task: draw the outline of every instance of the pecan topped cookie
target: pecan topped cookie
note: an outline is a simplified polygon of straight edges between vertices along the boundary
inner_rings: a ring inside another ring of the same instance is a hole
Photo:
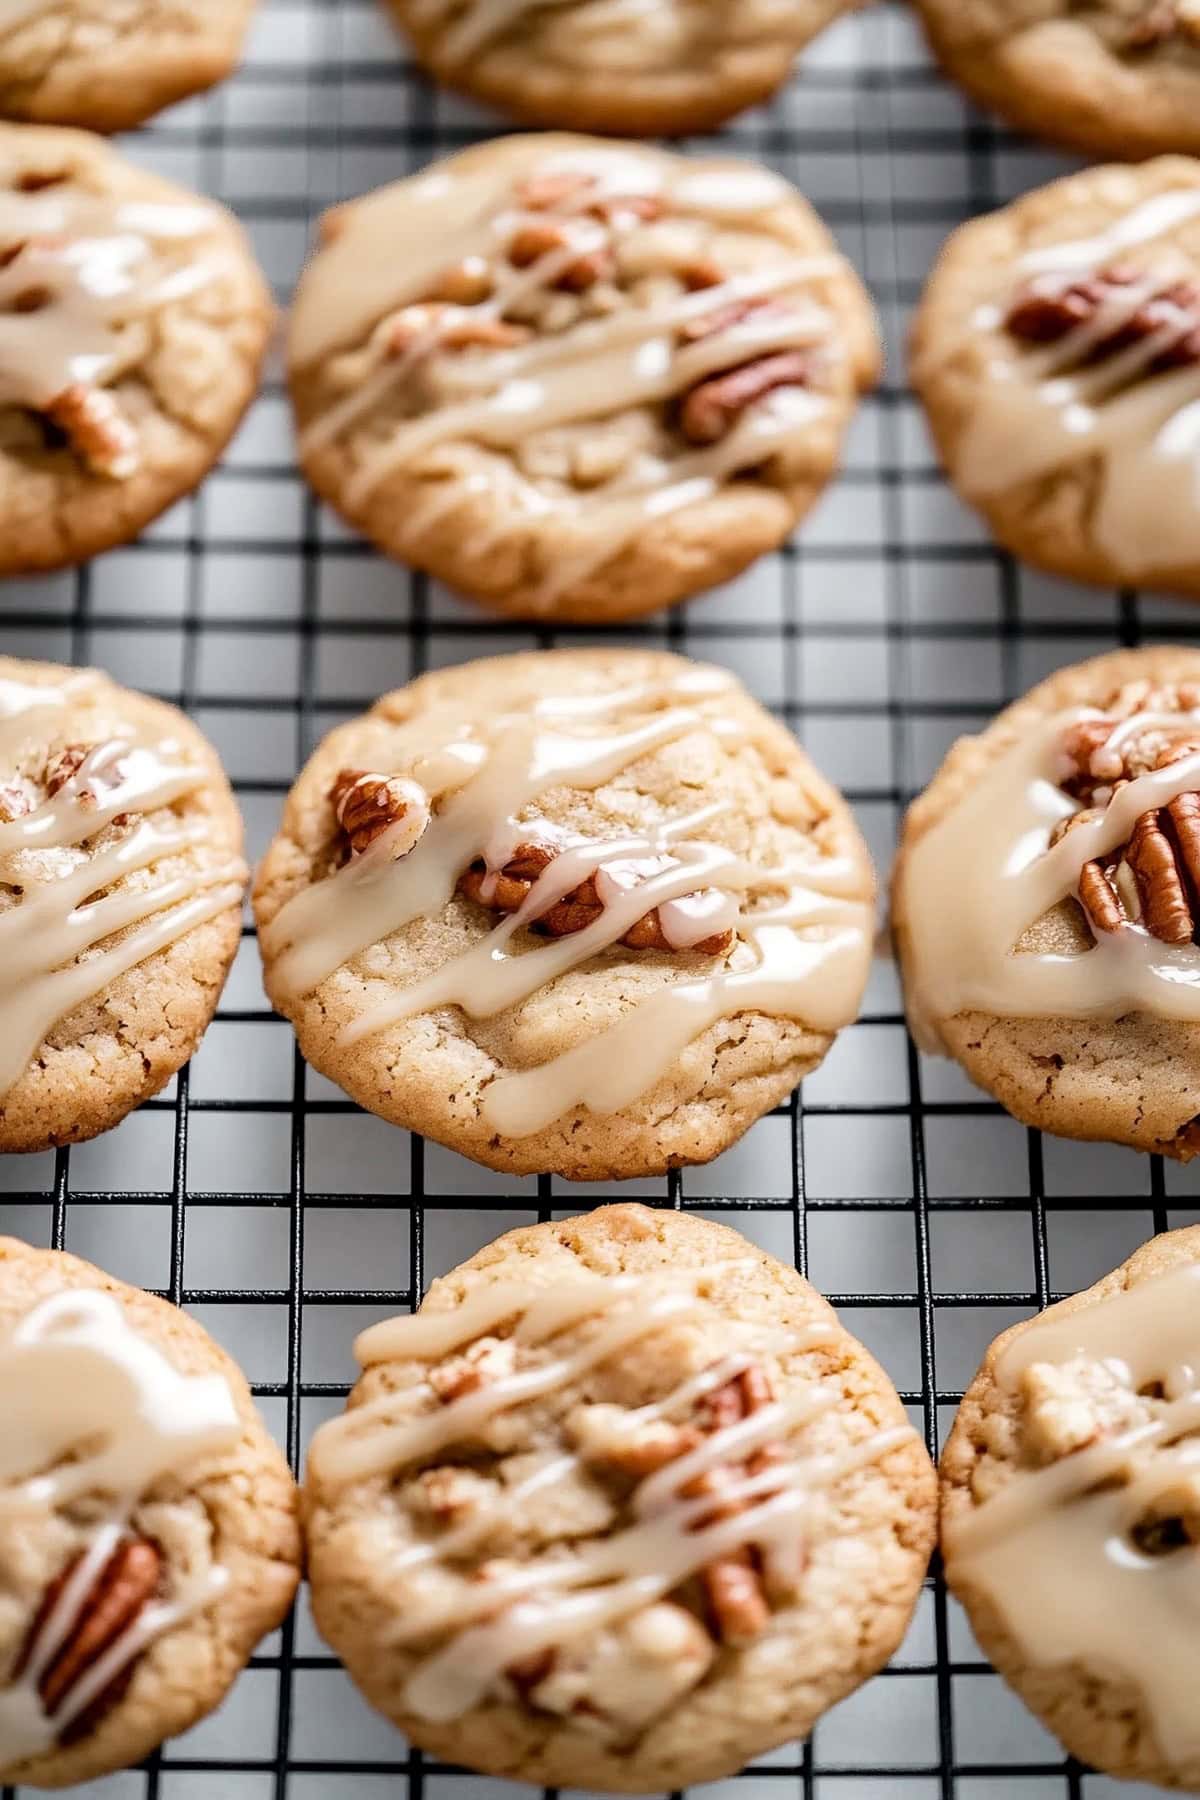
[[[514,138],[480,146],[328,215],[323,244],[301,281],[290,324],[289,363],[303,466],[319,492],[382,548],[506,614],[612,620],[651,611],[732,575],[784,538],[831,477],[856,399],[877,374],[878,348],[868,300],[817,218],[786,182],[762,169],[564,136]]]
[[[926,290],[913,331],[912,373],[950,478],[1012,551],[1056,573],[1101,583],[1139,583],[1200,597],[1200,491],[1195,420],[1200,393],[1200,161],[1162,158],[1137,169],[1109,166],[1067,177],[957,231],[944,249]]]
[[[619,1204],[577,1219],[514,1230],[433,1285],[419,1311],[367,1330],[355,1346],[364,1371],[345,1414],[320,1429],[311,1446],[306,1487],[310,1577],[317,1623],[369,1700],[424,1749],[472,1768],[544,1785],[654,1794],[729,1775],[769,1748],[807,1734],[819,1716],[877,1670],[902,1639],[934,1540],[934,1481],[928,1459],[889,1380],[811,1286],[733,1231],[696,1217]]]
[[[106,144],[88,135],[35,126],[0,125],[0,575],[65,566],[132,538],[157,515],[199,484],[230,438],[254,392],[273,317],[272,304],[237,223],[225,210],[123,162]]]
[[[1022,1121],[1070,1136],[1111,1139],[1188,1161],[1200,1147],[1200,654],[1179,648],[1113,654],[1060,672],[1002,715],[978,739],[961,739],[908,816],[894,885],[894,916],[910,1022],[923,1047],[951,1054]]]
[[[721,671],[658,652],[557,651],[486,660],[425,676],[327,737],[300,776],[256,882],[255,901],[267,988],[311,1062],[372,1110],[499,1169],[592,1179],[652,1173],[717,1155],[822,1059],[838,1030],[856,1016],[874,941],[870,860],[841,798],[819,777],[794,740]]]
[[[860,0],[677,0],[641,0],[633,9],[619,0],[387,0],[423,63],[444,83],[531,124],[570,127],[628,136],[656,136],[709,131],[737,112],[766,99],[786,81],[797,53],[835,18],[852,9]]]
[[[174,0],[166,7],[157,0],[0,0],[0,116],[111,132],[132,128],[163,108],[218,82],[230,72],[239,54],[256,0]]]
[[[240,1372],[196,1322],[157,1298],[125,1285],[72,1256],[0,1239],[0,1783],[59,1788],[138,1762],[166,1738],[185,1730],[220,1702],[260,1638],[285,1616],[297,1584],[300,1554],[296,1491],[286,1464],[266,1433]]]
[[[1027,131],[1102,156],[1137,159],[1168,152],[1200,153],[1200,5],[1197,0],[917,0],[932,47],[947,70],[979,103],[993,108]]]

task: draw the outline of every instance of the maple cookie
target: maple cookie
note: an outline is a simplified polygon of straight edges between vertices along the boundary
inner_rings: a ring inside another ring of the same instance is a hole
[[[423,1749],[477,1770],[547,1786],[660,1793],[729,1775],[770,1748],[807,1734],[822,1713],[878,1670],[901,1642],[925,1573],[935,1531],[934,1471],[889,1379],[806,1280],[727,1228],[696,1217],[626,1204],[510,1232],[433,1285],[419,1311],[366,1330],[355,1347],[364,1371],[344,1415],[321,1428],[312,1444],[304,1495],[315,1620],[368,1699]]]
[[[101,673],[0,658],[0,1057],[0,1152],[39,1149],[96,1136],[162,1087],[195,1049],[212,1015],[238,943],[245,881],[240,815],[216,753],[177,709],[119,687]]]
[[[1106,584],[1135,582],[1200,597],[1200,520],[1195,415],[1200,395],[1200,161],[1167,157],[1134,169],[1109,165],[1069,176],[957,231],[943,250],[920,307],[913,334],[912,372],[950,479],[1009,549],[1056,574]]]
[[[1200,1488],[1196,1475],[1200,1406],[1200,1228],[1189,1227],[1154,1238],[1099,1284],[1005,1333],[992,1346],[964,1401],[941,1462],[942,1548],[948,1582],[967,1609],[976,1638],[996,1667],[1077,1759],[1120,1778],[1200,1793],[1200,1723],[1195,1704],[1195,1618],[1200,1565]]]
[[[387,553],[435,575],[501,614],[610,621],[649,612],[728,578],[782,542],[831,477],[857,396],[875,380],[880,352],[867,296],[809,205],[782,178],[750,165],[561,135],[519,137],[481,145],[327,216],[322,245],[298,287],[289,333],[290,376],[304,469],[320,494]]]
[[[997,111],[1026,131],[1101,156],[1136,159],[1172,151],[1200,153],[1200,4],[1195,0],[1026,0],[917,0],[931,45],[947,71],[978,102]]]
[[[441,82],[527,122],[633,136],[654,136],[709,131],[740,110],[767,99],[786,81],[798,52],[833,20],[859,3],[853,0],[737,0],[643,0],[636,10],[605,0],[387,0],[421,60]]]
[[[156,0],[0,0],[0,116],[111,132],[132,128],[163,108],[215,84],[230,73],[239,55],[256,0],[173,0],[169,8]]]
[[[272,303],[237,222],[223,209],[122,161],[106,143],[89,135],[30,125],[0,125],[0,575],[63,567],[131,539],[158,514],[196,487],[222,452],[254,394],[273,319]]]
[[[195,1321],[159,1298],[125,1285],[73,1256],[0,1238],[0,1783],[52,1788],[86,1781],[135,1762],[218,1706],[260,1638],[283,1620],[297,1585],[300,1554],[297,1495],[290,1471],[262,1423],[241,1372]]]
[[[1060,671],[998,717],[980,737],[961,739],[907,817],[895,879],[893,909],[910,1021],[922,1048],[949,1054],[1023,1122],[1071,1137],[1113,1140],[1187,1161],[1200,1150],[1200,657],[1196,650],[1161,648],[1115,653]]]
[[[294,1022],[304,1055],[367,1108],[498,1169],[593,1179],[651,1174],[716,1156],[820,1062],[838,1030],[856,1017],[872,954],[873,880],[869,857],[842,799],[815,771],[799,747],[726,673],[659,652],[593,650],[535,653],[486,660],[426,675],[327,736],[299,777],[254,888],[266,984],[276,1008]]]

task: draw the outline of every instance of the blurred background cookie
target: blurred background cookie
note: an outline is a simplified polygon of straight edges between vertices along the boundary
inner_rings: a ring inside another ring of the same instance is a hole
[[[306,1058],[369,1109],[498,1169],[594,1179],[645,1175],[718,1155],[823,1059],[837,1031],[857,1017],[875,933],[871,861],[843,800],[815,771],[796,742],[726,673],[656,651],[596,650],[537,653],[479,661],[424,676],[325,738],[297,780],[254,888],[266,985],[275,1007],[293,1022]]]
[[[224,79],[236,64],[256,0],[141,0],[0,0],[0,116],[111,132],[132,128],[163,108]]]
[[[516,1229],[434,1284],[418,1313],[375,1326],[357,1340],[364,1371],[346,1414],[316,1433],[305,1487],[310,1575],[317,1623],[368,1698],[423,1749],[469,1767],[537,1784],[657,1794],[733,1774],[769,1748],[807,1735],[818,1717],[878,1669],[902,1640],[923,1578],[936,1527],[933,1469],[889,1379],[804,1279],[725,1227],[688,1215],[620,1204],[572,1221]]]
[[[1200,388],[1200,161],[1170,156],[1131,169],[1109,165],[1066,177],[956,231],[941,253],[914,323],[911,372],[949,478],[1013,553],[1058,574],[1107,585],[1137,583],[1200,597],[1200,486],[1196,477]]]
[[[797,53],[834,19],[856,6],[861,0],[665,0],[526,0],[385,0],[422,61],[441,82],[528,123],[634,136],[658,136],[711,130],[736,113],[767,98],[787,80]]]
[[[162,1087],[192,1053],[212,1016],[239,940],[244,881],[241,817],[216,753],[176,708],[117,686],[101,672],[0,658],[0,1090],[0,1151],[33,1150],[94,1137]]]
[[[290,322],[289,359],[302,465],[319,493],[387,553],[429,572],[501,613],[550,619],[614,620],[649,612],[730,577],[783,541],[832,476],[857,397],[878,375],[879,349],[871,309],[860,283],[809,206],[782,178],[754,166],[558,135],[518,137],[482,145],[327,215],[322,244],[300,283]]]
[[[297,1585],[300,1559],[296,1488],[286,1463],[265,1430],[240,1371],[197,1322],[164,1301],[118,1281],[75,1257],[0,1238],[0,1781],[38,1788],[73,1785],[134,1763],[217,1707],[260,1639],[283,1620]]]
[[[275,312],[238,221],[223,208],[129,164],[96,136],[31,125],[0,125],[0,575],[62,567],[134,538],[155,516],[198,485],[226,446],[255,392]]]

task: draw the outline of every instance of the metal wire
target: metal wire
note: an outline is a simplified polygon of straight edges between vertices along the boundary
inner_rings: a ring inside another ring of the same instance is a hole
[[[658,643],[735,667],[842,781],[885,867],[900,812],[952,736],[981,722],[1045,669],[1112,644],[1197,636],[1196,613],[1132,595],[1090,596],[1017,570],[945,494],[903,380],[903,322],[937,243],[960,221],[1055,171],[1058,164],[969,113],[926,64],[908,13],[887,4],[829,33],[785,96],[724,133],[725,144],[775,164],[812,194],[873,287],[891,350],[889,376],[863,415],[839,490],[796,542],[728,594],[615,632],[527,631],[487,620],[418,578],[391,569],[320,513],[292,466],[280,383],[272,380],[227,467],[135,547],[56,581],[11,584],[0,599],[0,652],[96,663],[186,706],[224,750],[260,850],[292,775],[325,728],[373,699],[381,678],[522,645],[588,641]],[[307,1069],[256,987],[250,926],[238,969],[205,1047],[169,1092],[99,1144],[41,1159],[0,1158],[0,1229],[78,1251],[196,1311],[236,1351],[297,1469],[307,1437],[348,1389],[348,1345],[357,1326],[409,1304],[453,1255],[513,1223],[613,1197],[543,1179],[507,1185],[365,1117]],[[816,1078],[713,1168],[636,1186],[650,1202],[725,1216],[812,1275],[889,1365],[932,1451],[984,1344],[1007,1323],[1099,1274],[1144,1235],[1183,1220],[1197,1181],[1154,1160],[1047,1144],[918,1054],[905,1033],[893,974],[881,965],[863,1018]],[[233,203],[286,296],[321,208],[496,129],[463,105],[433,93],[404,57],[372,0],[267,0],[247,64],[235,82],[138,134],[131,153]],[[1101,1790],[1010,1700],[982,1661],[935,1574],[908,1643],[892,1669],[819,1727],[812,1744],[786,1748],[737,1780],[813,1800],[1097,1798]],[[430,1763],[361,1707],[301,1612],[253,1663],[218,1717],[103,1791],[115,1800],[318,1800],[446,1793],[489,1800],[495,1784]]]

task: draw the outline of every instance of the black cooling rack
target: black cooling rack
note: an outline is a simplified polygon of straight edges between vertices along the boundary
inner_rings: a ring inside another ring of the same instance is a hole
[[[952,741],[1052,667],[1115,644],[1196,637],[1198,613],[1152,596],[1086,593],[1024,572],[994,550],[941,483],[903,377],[904,322],[936,246],[952,227],[1066,166],[974,115],[927,65],[908,11],[884,4],[831,30],[785,95],[722,134],[726,147],[772,163],[814,198],[873,288],[889,345],[889,375],[861,416],[841,482],[793,546],[720,595],[618,632],[527,632],[487,620],[426,581],[387,566],[320,512],[296,475],[277,373],[222,470],[138,544],[70,575],[0,592],[0,652],[92,663],[184,705],[216,740],[237,783],[256,855],[266,845],[291,776],[323,731],[422,668],[537,643],[613,641],[664,644],[733,667],[798,733],[850,798],[885,871],[901,810]],[[305,1067],[262,996],[249,926],[225,1001],[200,1053],[165,1094],[97,1143],[43,1158],[0,1158],[0,1229],[84,1254],[194,1310],[240,1359],[297,1468],[313,1428],[342,1405],[355,1330],[414,1301],[431,1277],[504,1228],[627,1193],[725,1218],[811,1275],[890,1369],[933,1451],[988,1340],[1015,1318],[1094,1279],[1153,1231],[1197,1218],[1198,1178],[1133,1153],[1059,1143],[1022,1129],[907,1040],[891,965],[879,961],[863,1018],[801,1092],[710,1168],[616,1189],[578,1189],[548,1178],[511,1184],[363,1115]],[[238,79],[127,141],[131,155],[233,204],[285,299],[321,209],[497,129],[495,124],[423,83],[372,0],[268,0]],[[823,1722],[810,1745],[786,1747],[721,1789],[827,1800],[1099,1800],[1113,1787],[1065,1759],[988,1670],[939,1580],[931,1576],[911,1636],[891,1669]],[[223,1710],[145,1767],[83,1791],[115,1800],[494,1800],[507,1786],[429,1762],[367,1711],[319,1643],[304,1609],[255,1659]]]

